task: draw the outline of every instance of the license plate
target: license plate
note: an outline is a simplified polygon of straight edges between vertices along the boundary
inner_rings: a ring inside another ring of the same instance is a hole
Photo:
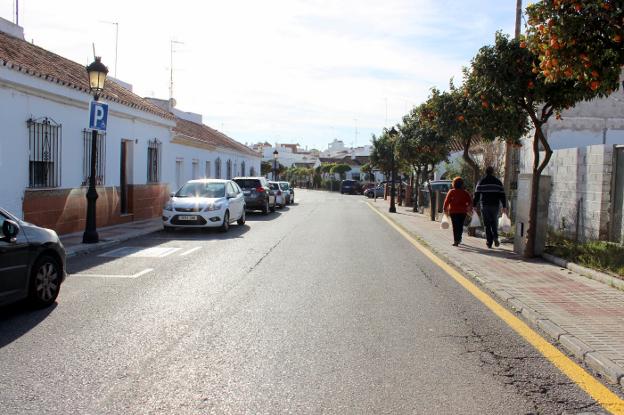
[[[197,220],[197,216],[195,215],[181,215],[177,218],[180,220],[193,221]]]
[[[251,192],[249,191],[243,191],[243,194],[247,196],[251,194]]]

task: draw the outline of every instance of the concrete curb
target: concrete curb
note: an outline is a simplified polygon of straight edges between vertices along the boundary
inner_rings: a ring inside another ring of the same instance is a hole
[[[93,244],[87,244],[70,246],[66,247],[66,255],[68,259],[79,255],[85,255],[98,250],[108,247],[113,246],[125,241],[149,234],[158,231],[162,229],[162,224],[157,226],[146,227],[145,229],[137,230],[119,236],[114,239],[106,240],[101,240],[100,242]]]
[[[624,280],[622,280],[605,273],[581,266],[575,263],[566,261],[566,260],[547,253],[543,253],[542,258],[547,261],[556,265],[570,270],[583,276],[605,284],[617,289],[624,291]]]
[[[419,240],[425,242],[427,248],[464,275],[474,280],[492,294],[501,302],[523,317],[530,325],[542,332],[554,343],[567,352],[586,364],[590,368],[599,374],[610,383],[624,387],[624,369],[602,354],[592,349],[586,344],[562,328],[504,290],[494,286],[474,270],[466,271],[465,266],[461,262],[434,248],[419,235],[406,228],[384,212],[381,212],[394,223]]]

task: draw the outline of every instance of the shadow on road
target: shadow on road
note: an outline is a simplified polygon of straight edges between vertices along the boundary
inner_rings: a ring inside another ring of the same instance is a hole
[[[32,309],[25,300],[11,305],[0,307],[0,349],[16,340],[31,330],[48,317],[57,307],[56,303],[44,309]]]

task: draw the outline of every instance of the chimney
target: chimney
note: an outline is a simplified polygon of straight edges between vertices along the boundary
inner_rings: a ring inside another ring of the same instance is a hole
[[[15,24],[7,20],[0,17],[0,32],[3,32],[13,37],[23,40],[25,40],[24,35],[24,30],[22,27]]]

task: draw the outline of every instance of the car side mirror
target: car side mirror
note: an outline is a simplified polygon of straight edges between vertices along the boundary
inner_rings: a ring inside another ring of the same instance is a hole
[[[175,196],[175,192],[170,192],[169,195],[171,198]]]
[[[226,195],[227,199],[235,198],[236,196],[236,194],[234,194],[230,193]]]
[[[4,240],[8,242],[13,242],[18,234],[19,234],[19,229],[18,224],[11,220],[5,220],[2,225],[2,232],[4,236]]]

